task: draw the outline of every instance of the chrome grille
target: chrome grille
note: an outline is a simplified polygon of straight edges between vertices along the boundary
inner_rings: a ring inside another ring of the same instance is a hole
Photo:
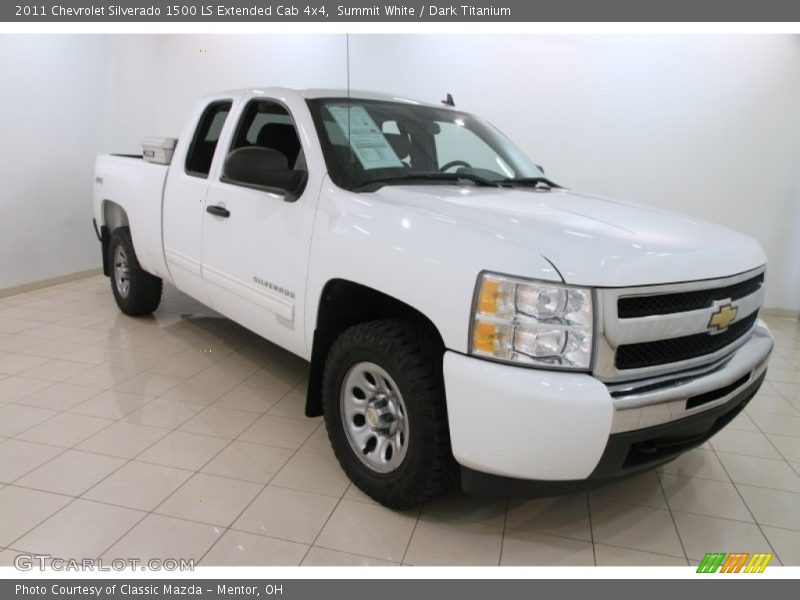
[[[623,319],[690,311],[712,307],[715,301],[728,300],[737,300],[753,294],[764,284],[764,272],[756,276],[742,282],[717,288],[667,294],[621,297],[618,301],[618,318]]]
[[[648,342],[621,345],[616,349],[615,366],[620,370],[644,368],[687,360],[703,356],[724,348],[751,330],[757,318],[757,311],[747,317],[730,325],[724,332],[718,334],[708,333],[703,333]]]
[[[608,288],[598,290],[598,313],[600,318],[595,375],[602,380],[609,382],[641,379],[691,369],[721,359],[746,342],[753,330],[764,298],[765,286],[764,267],[734,276],[720,279],[633,288]],[[729,305],[737,311],[733,322],[720,331],[710,326],[711,318],[721,308]]]

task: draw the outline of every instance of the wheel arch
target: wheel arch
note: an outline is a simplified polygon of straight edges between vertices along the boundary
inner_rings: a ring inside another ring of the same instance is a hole
[[[110,199],[104,199],[101,203],[101,220],[99,234],[102,248],[103,274],[108,277],[111,275],[111,269],[108,258],[108,251],[111,238],[114,231],[121,227],[130,227],[127,213],[122,206]]]
[[[318,308],[312,347],[311,362],[305,412],[310,417],[322,415],[322,377],[329,349],[338,336],[346,329],[356,324],[386,318],[397,318],[412,319],[423,324],[433,332],[444,349],[444,343],[441,333],[433,321],[418,309],[392,296],[370,287],[349,280],[336,278],[327,282],[322,291]]]
[[[127,213],[121,205],[110,199],[104,199],[101,204],[102,218],[102,225],[106,227],[111,235],[116,228],[123,227],[130,227]]]

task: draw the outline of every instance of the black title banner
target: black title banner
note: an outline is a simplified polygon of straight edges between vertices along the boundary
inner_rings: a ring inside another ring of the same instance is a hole
[[[800,0],[760,0],[756,2],[740,0],[518,0],[398,0],[391,2],[327,0],[31,0],[6,0],[0,4],[0,21],[11,22],[299,22],[587,22],[800,22]]]

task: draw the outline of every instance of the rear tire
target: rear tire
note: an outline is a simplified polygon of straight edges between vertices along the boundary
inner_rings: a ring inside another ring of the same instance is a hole
[[[326,428],[337,459],[347,475],[361,490],[384,506],[398,509],[413,506],[446,492],[457,480],[457,466],[451,452],[442,369],[442,349],[440,343],[427,328],[411,321],[388,319],[355,325],[342,333],[330,349],[324,368],[322,392]]]
[[[124,226],[114,230],[109,243],[108,252],[108,263],[110,267],[111,288],[116,302],[122,312],[131,316],[138,316],[149,315],[158,308],[161,299],[163,284],[161,279],[142,270],[135,253],[129,228]]]

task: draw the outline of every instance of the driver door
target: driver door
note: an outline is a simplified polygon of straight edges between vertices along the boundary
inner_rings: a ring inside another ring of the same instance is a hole
[[[307,190],[294,201],[286,201],[285,195],[263,191],[222,180],[223,160],[218,162],[207,192],[203,234],[202,270],[212,305],[216,310],[262,336],[298,354],[305,354],[303,313],[308,255],[313,226],[315,202]],[[224,155],[239,148],[256,146],[277,150],[286,156],[289,168],[305,168],[303,149],[292,116],[283,104],[274,100],[259,98],[250,101],[245,107]]]

